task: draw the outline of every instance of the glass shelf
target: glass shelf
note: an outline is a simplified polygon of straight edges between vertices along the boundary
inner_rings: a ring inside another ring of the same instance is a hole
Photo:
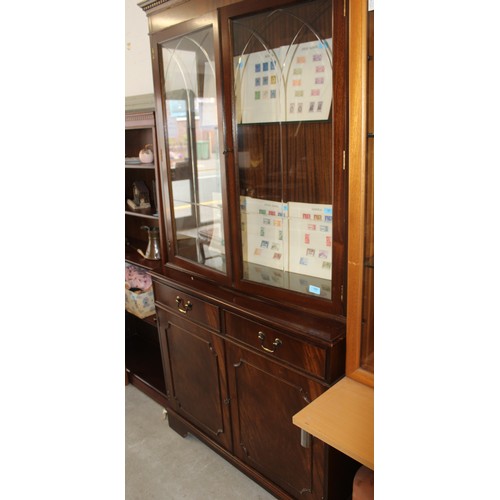
[[[153,170],[156,168],[154,163],[148,164],[131,164],[125,163],[125,168],[128,169],[149,170],[149,169]]]

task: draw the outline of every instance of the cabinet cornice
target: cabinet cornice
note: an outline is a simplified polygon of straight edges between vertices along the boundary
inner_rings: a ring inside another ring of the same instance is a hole
[[[137,4],[143,11],[147,12],[157,7],[161,6],[165,9],[170,8],[177,5],[188,2],[190,0],[146,0]]]

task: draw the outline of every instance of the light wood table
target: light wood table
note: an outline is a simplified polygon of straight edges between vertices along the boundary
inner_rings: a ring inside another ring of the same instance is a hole
[[[305,431],[321,440],[374,471],[374,389],[348,378],[344,378],[298,413],[292,417],[293,423]]]

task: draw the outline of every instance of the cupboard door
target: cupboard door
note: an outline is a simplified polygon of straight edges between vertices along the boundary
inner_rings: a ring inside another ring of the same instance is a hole
[[[245,349],[228,343],[226,348],[228,364],[235,455],[259,472],[295,498],[323,498],[325,485],[324,473],[326,446],[322,442],[312,439],[309,448],[301,447],[300,429],[292,424],[292,416],[320,394],[324,390],[321,385],[294,371],[290,370]]]
[[[223,341],[206,329],[161,310],[157,309],[159,323],[160,341],[165,372],[165,379],[169,400],[174,411],[186,419],[215,441],[227,449],[231,450],[231,439],[229,419],[227,386],[225,372]]]

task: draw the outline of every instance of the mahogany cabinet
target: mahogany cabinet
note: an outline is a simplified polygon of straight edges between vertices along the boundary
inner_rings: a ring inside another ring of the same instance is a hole
[[[304,436],[292,422],[292,416],[345,375],[347,171],[347,13],[343,0],[146,0],[140,4],[148,16],[153,68],[158,165],[159,223],[163,249],[160,264],[152,269],[169,425],[182,435],[191,432],[278,498],[344,499],[352,482],[349,460],[315,438]]]

